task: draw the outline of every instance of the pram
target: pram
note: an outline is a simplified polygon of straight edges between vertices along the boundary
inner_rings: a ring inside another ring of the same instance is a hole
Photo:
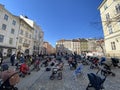
[[[51,80],[55,79],[55,75],[58,74],[57,79],[60,80],[62,79],[62,72],[64,63],[60,63],[58,64],[52,69],[52,73],[50,77]]]
[[[53,68],[52,73],[52,75],[50,77],[51,80],[55,79],[55,74],[58,74],[57,78],[60,80],[62,79],[62,71],[61,70],[57,68]]]
[[[30,75],[30,70],[27,64],[26,63],[22,63],[20,66],[20,76],[25,77],[25,75],[28,75],[26,74]]]
[[[106,79],[106,75],[104,78],[102,78],[96,74],[92,73],[89,73],[88,75],[89,83],[86,89],[87,90],[100,90],[104,89],[103,84]]]
[[[120,68],[119,64],[118,66],[119,60],[118,58],[111,58],[112,62],[112,64],[115,68],[116,67]]]
[[[112,72],[110,66],[111,68],[111,63],[110,65],[106,63],[105,64],[104,62],[103,67],[101,70],[101,75],[102,75],[106,76],[112,74],[110,75],[115,76],[115,73]]]
[[[0,71],[3,71],[8,70],[9,66],[6,64],[2,64],[0,67]]]
[[[17,87],[13,87],[19,82],[20,79],[18,74],[19,73],[12,70],[5,70],[7,71],[3,71],[1,76],[2,78],[2,82],[0,86],[0,90],[18,90],[18,88]]]
[[[81,72],[82,74],[83,64],[81,63],[74,72],[73,74],[75,78],[77,78],[77,74],[78,76]]]
[[[98,68],[99,58],[98,57],[94,57],[91,59],[91,63],[90,67],[91,69],[96,68]]]
[[[71,57],[69,57],[68,63],[70,67],[70,70],[72,70],[76,69],[77,65],[77,61],[75,60]]]
[[[104,57],[102,57],[100,62],[98,62],[100,63],[98,64],[102,66],[106,60],[106,58]]]
[[[33,71],[34,70],[39,71],[40,70],[39,63],[40,65],[40,60],[35,60],[34,65]]]

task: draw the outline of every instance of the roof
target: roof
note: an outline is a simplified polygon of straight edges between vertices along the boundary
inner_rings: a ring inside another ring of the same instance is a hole
[[[98,8],[99,9],[102,7],[107,0],[104,0],[100,5]]]
[[[27,24],[33,28],[34,26],[34,21],[27,18],[21,15],[20,14],[20,19],[24,20]]]

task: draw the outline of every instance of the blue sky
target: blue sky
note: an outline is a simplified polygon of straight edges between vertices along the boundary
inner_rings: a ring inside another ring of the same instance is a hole
[[[0,0],[0,3],[6,6],[4,7],[13,14],[18,16],[22,14],[28,16],[28,18],[32,19],[33,20],[39,25],[40,25],[42,29],[44,32],[44,40],[49,42],[50,43],[54,46],[55,46],[56,41],[61,39],[65,39],[82,38],[95,38],[103,37],[103,33],[101,25],[101,23],[97,23],[95,22],[100,22],[100,14],[98,9],[97,9],[100,4],[103,0]]]

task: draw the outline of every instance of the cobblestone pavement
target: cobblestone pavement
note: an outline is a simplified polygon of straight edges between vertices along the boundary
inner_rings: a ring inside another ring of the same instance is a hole
[[[73,71],[69,69],[69,67],[65,61],[65,64],[63,72],[63,79],[61,80],[57,80],[57,78],[53,80],[50,80],[49,78],[51,74],[51,70],[50,72],[46,72],[45,69],[46,68],[41,68],[41,70],[37,72],[36,71],[32,71],[31,75],[24,77],[26,78],[21,78],[21,81],[17,84],[19,85],[15,85],[20,89],[18,90],[86,90],[86,88],[89,82],[87,77],[87,73],[91,73],[92,72],[96,73],[98,71],[94,69],[89,69],[89,66],[85,66],[83,67],[83,71],[81,75],[80,74],[78,78],[77,76],[77,80],[74,80],[73,73]],[[105,82],[104,83],[105,90],[120,90],[120,69],[116,68],[112,69],[112,71],[116,73],[116,77],[110,76],[107,77]]]

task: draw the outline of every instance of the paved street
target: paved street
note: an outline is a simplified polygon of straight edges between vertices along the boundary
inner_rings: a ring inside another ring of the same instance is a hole
[[[83,71],[83,73],[76,79],[78,80],[74,80],[73,75],[73,71],[70,70],[69,67],[65,61],[65,64],[63,72],[63,79],[61,80],[56,80],[58,79],[52,80],[50,80],[49,77],[51,74],[51,72],[47,72],[46,73],[45,68],[42,67],[40,71],[36,72],[37,71],[33,71],[32,70],[31,75],[26,76],[25,78],[21,78],[21,81],[16,85],[19,89],[20,90],[85,90],[87,86],[89,81],[88,82],[87,73],[93,72],[97,72],[96,71],[95,69],[89,69],[89,66],[84,66]],[[115,77],[111,76],[108,76],[104,84],[105,90],[119,90],[120,86],[119,84],[120,82],[120,69],[116,68],[113,68],[115,69],[111,69],[116,73],[116,76]]]

